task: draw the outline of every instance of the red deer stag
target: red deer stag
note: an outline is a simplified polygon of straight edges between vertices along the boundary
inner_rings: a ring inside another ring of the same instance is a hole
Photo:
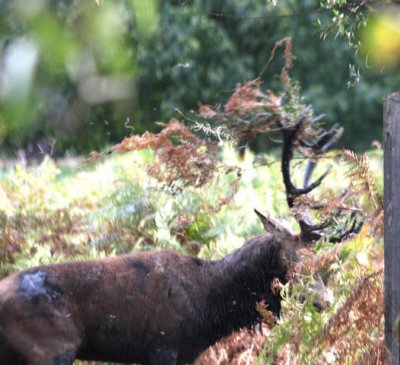
[[[70,365],[77,359],[126,363],[140,363],[144,365],[177,365],[191,363],[201,352],[221,338],[243,327],[252,327],[261,319],[255,304],[264,300],[269,310],[279,316],[281,296],[272,289],[272,283],[276,277],[283,283],[287,283],[289,270],[296,260],[296,250],[307,242],[315,241],[323,235],[325,226],[313,225],[304,217],[299,217],[301,232],[298,236],[270,218],[266,217],[255,211],[269,233],[247,240],[242,247],[218,261],[208,261],[167,250],[143,252],[98,260],[82,261],[37,267],[19,272],[0,281],[0,365]],[[289,205],[293,206],[296,197],[309,192],[321,183],[324,176],[302,189],[297,188],[291,183],[289,166],[294,144],[307,144],[298,138],[303,124],[302,120],[294,126],[282,127],[284,141],[282,157],[282,169]],[[331,237],[331,241],[339,241],[360,230],[360,225],[353,216],[346,229],[336,237]],[[317,152],[323,150],[336,134],[336,130],[309,146]]]

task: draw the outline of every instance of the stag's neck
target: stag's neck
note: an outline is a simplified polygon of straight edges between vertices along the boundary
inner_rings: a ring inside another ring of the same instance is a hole
[[[260,316],[256,308],[256,304],[261,301],[265,301],[271,311],[278,315],[280,310],[280,296],[273,293],[271,286],[273,279],[277,278],[282,282],[286,282],[287,269],[281,245],[268,235],[263,235],[247,241],[244,246],[211,265],[208,271],[209,293],[205,310],[206,322],[211,324],[210,331],[220,337],[224,336],[243,327],[251,327],[258,322]]]

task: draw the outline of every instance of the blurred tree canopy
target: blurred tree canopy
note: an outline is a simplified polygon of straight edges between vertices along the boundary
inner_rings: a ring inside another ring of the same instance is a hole
[[[382,139],[382,95],[398,88],[400,76],[395,67],[385,71],[379,67],[369,68],[365,56],[357,58],[347,39],[324,33],[319,27],[332,22],[339,24],[327,1],[309,0],[280,0],[273,2],[253,0],[122,0],[115,2],[104,0],[97,1],[61,0],[0,0],[0,140],[4,149],[13,150],[44,138],[55,140],[57,149],[61,152],[69,150],[79,153],[101,148],[131,133],[132,127],[138,132],[155,128],[154,121],[165,121],[172,117],[181,118],[181,113],[195,119],[198,102],[210,104],[224,103],[237,83],[256,78],[269,58],[275,42],[287,36],[293,37],[293,52],[297,56],[291,76],[301,84],[303,97],[314,107],[316,113],[326,113],[328,120],[341,123],[347,129],[342,143],[358,150],[367,149],[374,139]],[[265,88],[280,89],[279,73],[284,61],[277,55],[261,76]],[[355,87],[346,87],[355,79],[361,78]]]

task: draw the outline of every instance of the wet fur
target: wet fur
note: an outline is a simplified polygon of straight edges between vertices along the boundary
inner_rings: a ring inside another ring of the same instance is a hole
[[[242,247],[218,261],[208,261],[184,255],[168,250],[144,252],[100,260],[84,261],[38,267],[17,273],[0,282],[0,365],[71,365],[75,359],[129,363],[140,363],[146,365],[176,365],[190,363],[204,350],[221,338],[241,328],[253,326],[259,318],[255,303],[265,299],[269,309],[277,315],[280,311],[280,297],[272,292],[271,285],[274,277],[285,283],[288,270],[285,249],[270,235],[266,234],[247,241]]]

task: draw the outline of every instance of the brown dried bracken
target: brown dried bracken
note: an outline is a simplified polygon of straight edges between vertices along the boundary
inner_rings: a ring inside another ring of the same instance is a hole
[[[334,313],[322,331],[318,340],[321,343],[326,343],[332,350],[336,359],[337,363],[347,363],[350,359],[354,360],[357,359],[359,363],[384,364],[385,351],[382,339],[378,334],[371,333],[370,328],[383,328],[383,271],[379,270],[371,274],[364,275],[359,279],[357,284],[340,308]],[[363,362],[362,359],[367,359],[367,355],[374,349],[380,349],[375,355],[376,362]],[[360,355],[356,358],[353,357],[358,353]]]
[[[156,157],[155,161],[147,166],[148,173],[169,188],[171,192],[175,194],[180,192],[184,188],[188,187],[201,188],[209,184],[221,175],[226,174],[233,173],[235,177],[231,182],[227,195],[216,200],[216,204],[210,205],[206,207],[208,212],[214,212],[219,210],[223,206],[229,203],[236,193],[239,187],[239,183],[241,175],[241,169],[237,167],[233,167],[225,165],[214,157],[216,149],[212,143],[206,143],[196,136],[182,123],[175,119],[171,119],[157,135],[146,131],[143,135],[134,135],[126,138],[119,144],[113,147],[115,151],[124,152],[149,148],[155,152]]]
[[[370,165],[368,156],[366,153],[361,156],[352,151],[344,149],[346,150],[339,151],[337,155],[341,156],[348,162],[353,166],[348,173],[348,177],[351,182],[351,190],[362,192],[366,192],[374,204],[375,208],[378,208],[377,193],[374,180],[370,169]]]
[[[172,118],[159,134],[154,134],[147,131],[142,135],[134,135],[126,138],[119,144],[113,147],[115,150],[121,152],[151,148],[156,154],[157,160],[148,167],[149,174],[170,187],[179,180],[186,186],[190,185],[198,188],[207,184],[213,177],[218,165],[217,160],[213,158],[209,148],[197,137],[179,121]]]
[[[271,328],[276,324],[277,320],[277,319],[272,312],[268,310],[268,305],[265,301],[261,301],[257,303],[256,308],[257,310],[260,314],[265,324],[270,328]]]
[[[383,203],[383,196],[378,193],[373,176],[371,171],[369,159],[366,153],[360,156],[352,151],[347,150],[338,151],[338,156],[343,157],[346,162],[350,164],[350,170],[348,173],[348,178],[350,182],[349,193],[353,192],[353,194],[366,194],[369,199],[373,204],[373,210],[369,215],[370,217],[368,222],[370,226],[370,230],[373,235],[380,238],[383,234],[383,218],[384,214]]]
[[[197,359],[193,365],[251,365],[257,363],[257,359],[263,349],[265,340],[266,339],[265,334],[268,334],[269,330],[263,326],[261,331],[257,331],[251,332],[247,330],[242,330],[231,335],[212,346],[208,349]]]
[[[260,76],[263,74],[275,55],[276,50],[280,47],[285,46],[284,53],[285,64],[284,65],[281,72],[281,81],[283,85],[287,87],[289,84],[289,76],[288,72],[293,66],[293,61],[294,57],[292,51],[292,37],[286,37],[281,40],[276,42],[271,52],[271,55],[268,61],[261,71]]]

